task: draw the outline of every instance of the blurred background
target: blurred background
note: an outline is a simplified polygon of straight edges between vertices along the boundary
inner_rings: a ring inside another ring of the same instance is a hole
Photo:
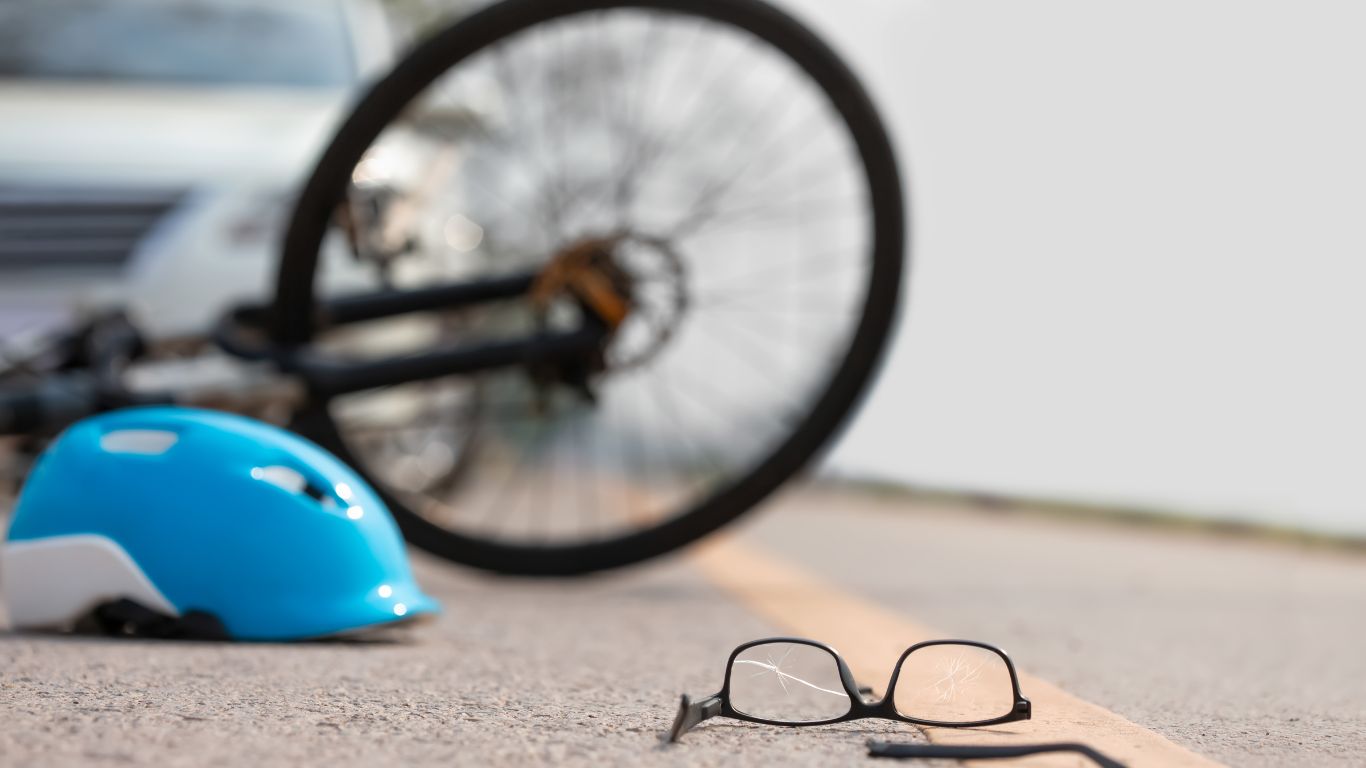
[[[1366,357],[1361,354],[1366,305],[1357,297],[1366,277],[1366,144],[1366,105],[1360,100],[1366,8],[1349,0],[1300,3],[1218,0],[1129,4],[907,0],[782,0],[782,5],[819,30],[867,82],[894,134],[909,192],[913,248],[904,303],[884,370],[865,406],[818,471],[826,477],[931,490],[1193,516],[1339,535],[1366,536],[1366,489],[1358,465],[1366,450]],[[149,333],[169,337],[199,333],[232,301],[267,296],[293,195],[358,92],[430,29],[479,4],[428,0],[189,1],[177,3],[12,0],[0,4],[0,335],[17,344],[87,306],[132,303]],[[441,222],[447,242],[478,247],[485,230],[464,218]],[[451,91],[478,101],[477,87]]]
[[[799,4],[866,72],[893,122],[909,172],[915,232],[909,305],[885,375],[866,412],[832,459],[839,471],[949,488],[1105,503],[1356,535],[1366,533],[1366,492],[1356,466],[1366,451],[1366,357],[1360,354],[1366,311],[1355,290],[1366,278],[1366,235],[1355,222],[1366,204],[1365,106],[1359,98],[1366,55],[1353,41],[1366,29],[1366,9],[1352,2],[1150,2],[1134,4],[891,1],[855,0],[836,9],[815,2]]]

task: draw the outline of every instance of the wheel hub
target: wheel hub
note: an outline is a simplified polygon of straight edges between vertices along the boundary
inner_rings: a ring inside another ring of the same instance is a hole
[[[688,304],[683,262],[663,240],[634,235],[619,235],[610,237],[585,238],[562,250],[553,257],[533,285],[531,297],[539,316],[544,319],[557,299],[568,297],[609,330],[609,339],[600,369],[619,370],[639,366],[655,357],[674,335]]]

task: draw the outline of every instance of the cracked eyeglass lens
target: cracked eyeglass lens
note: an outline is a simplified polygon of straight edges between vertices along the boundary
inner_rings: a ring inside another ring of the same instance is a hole
[[[730,673],[730,703],[736,710],[756,718],[789,723],[810,723],[835,719],[847,713],[852,705],[842,683],[836,658],[821,648],[804,644],[779,642],[762,644],[745,649],[734,659]]]
[[[896,710],[904,716],[946,723],[969,723],[998,718],[1011,713],[1014,703],[1013,688],[1006,663],[1000,655],[977,646],[953,644],[939,644],[920,648],[912,652],[902,664],[893,694]]]

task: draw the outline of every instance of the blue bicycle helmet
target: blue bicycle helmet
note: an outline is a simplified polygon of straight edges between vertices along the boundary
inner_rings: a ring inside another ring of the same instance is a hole
[[[352,469],[316,445],[287,431],[237,415],[177,407],[134,408],[93,417],[71,426],[44,453],[29,476],[18,501],[0,560],[0,580],[12,624],[21,628],[67,628],[92,620],[103,630],[143,635],[279,640],[319,637],[390,623],[438,611],[438,605],[415,584],[398,529],[381,499]]]

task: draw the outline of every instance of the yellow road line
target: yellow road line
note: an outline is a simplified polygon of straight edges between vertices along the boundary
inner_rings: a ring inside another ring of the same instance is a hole
[[[755,613],[791,634],[826,641],[841,652],[862,684],[884,685],[898,657],[909,645],[922,640],[944,637],[872,602],[830,586],[811,573],[725,536],[718,536],[694,550],[693,561],[710,581],[734,596]],[[1019,679],[1025,695],[1033,701],[1033,720],[986,728],[964,729],[928,728],[924,731],[933,743],[1009,744],[1054,741],[1081,741],[1135,768],[1157,766],[1176,768],[1219,766],[1213,761],[1197,754],[1110,711],[1072,695],[1036,677],[1022,672]],[[1013,766],[1074,766],[1088,762],[1075,755],[1052,755],[1011,762]]]

